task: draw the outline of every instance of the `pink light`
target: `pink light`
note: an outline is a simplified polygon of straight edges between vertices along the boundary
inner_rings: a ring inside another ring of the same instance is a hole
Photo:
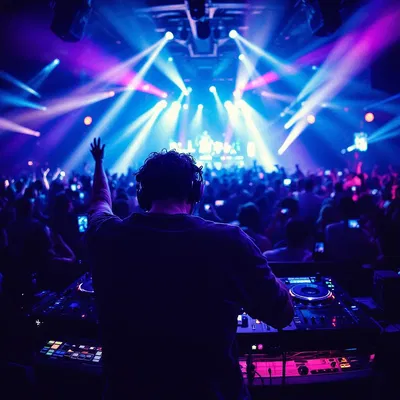
[[[252,81],[248,82],[246,86],[242,90],[245,91],[266,85],[276,81],[280,78],[278,74],[273,71],[271,71],[259,77]]]
[[[150,88],[148,84],[144,84],[146,85],[143,85],[143,91],[148,91]]]
[[[84,124],[87,126],[91,125],[92,121],[92,117],[90,116],[86,116],[84,119]]]
[[[163,92],[161,96],[161,97],[165,99],[166,97],[167,99],[168,95],[166,92]]]
[[[2,130],[14,132],[32,136],[39,137],[40,137],[40,132],[36,131],[20,125],[12,121],[2,118],[0,118],[0,130]]]
[[[33,161],[29,160],[31,161],[28,161],[28,166],[33,166]]]

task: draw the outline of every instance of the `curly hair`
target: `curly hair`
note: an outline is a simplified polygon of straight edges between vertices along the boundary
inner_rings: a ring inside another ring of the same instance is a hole
[[[136,180],[146,192],[146,196],[152,200],[167,200],[172,199],[182,201],[188,200],[192,190],[194,180],[203,180],[202,175],[202,167],[198,167],[193,156],[189,154],[180,153],[175,150],[168,151],[164,149],[160,152],[155,152],[151,153],[137,173]]]

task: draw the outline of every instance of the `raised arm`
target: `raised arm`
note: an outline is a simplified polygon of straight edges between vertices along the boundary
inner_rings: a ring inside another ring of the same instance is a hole
[[[92,212],[101,211],[112,212],[112,204],[111,195],[107,179],[103,165],[103,163],[105,144],[101,145],[101,140],[95,138],[91,146],[91,152],[95,161],[95,168],[93,184],[93,191],[91,205],[90,207]]]

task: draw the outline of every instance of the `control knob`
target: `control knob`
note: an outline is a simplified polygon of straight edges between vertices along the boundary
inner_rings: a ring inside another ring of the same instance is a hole
[[[302,365],[298,367],[298,371],[299,375],[302,375],[303,376],[308,374],[309,372],[309,370],[307,366],[303,365]]]

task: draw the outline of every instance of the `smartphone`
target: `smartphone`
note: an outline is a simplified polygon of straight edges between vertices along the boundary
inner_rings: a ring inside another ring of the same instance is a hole
[[[224,200],[216,200],[215,202],[215,206],[223,206],[225,202]]]
[[[77,185],[75,184],[71,184],[70,187],[71,191],[76,192],[77,190]]]
[[[209,211],[211,206],[209,205],[211,204],[204,204],[204,209],[205,211]]]
[[[325,170],[325,176],[327,176],[331,175],[331,171],[329,170]]]
[[[83,192],[80,192],[79,194],[79,198],[82,199],[84,199],[85,195]]]
[[[289,210],[288,208],[282,208],[281,210],[281,214],[285,215],[286,214],[290,211]]]
[[[291,179],[287,178],[283,180],[284,187],[285,186],[290,186],[291,184]]]
[[[77,216],[78,228],[80,233],[84,233],[87,231],[88,225],[88,219],[87,215],[79,215]]]
[[[324,252],[324,243],[322,242],[316,242],[315,244],[315,248],[314,252],[319,254],[323,254]]]
[[[373,194],[371,195],[377,195],[378,194],[378,190],[377,189],[373,189],[371,193]]]
[[[360,228],[359,220],[355,219],[351,219],[349,220],[348,221],[348,228],[355,229]]]

